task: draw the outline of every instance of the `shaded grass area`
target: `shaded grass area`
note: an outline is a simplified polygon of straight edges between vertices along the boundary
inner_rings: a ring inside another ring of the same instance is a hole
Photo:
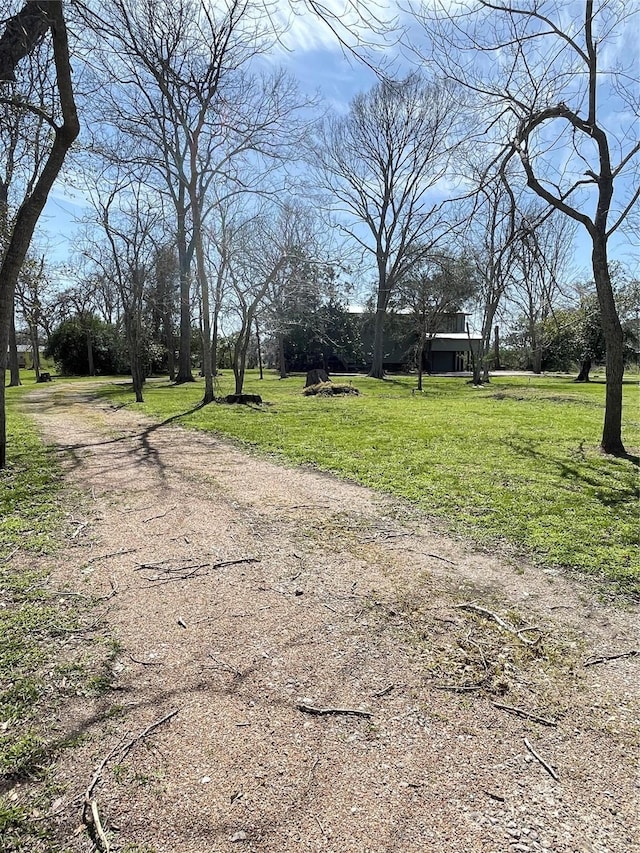
[[[63,515],[60,499],[61,479],[57,466],[40,441],[32,425],[18,409],[20,397],[33,386],[33,381],[21,388],[7,389],[8,443],[8,467],[0,473],[0,840],[0,850],[50,851],[61,850],[51,835],[50,822],[33,818],[35,813],[47,808],[57,792],[52,773],[55,756],[70,742],[66,739],[53,741],[47,724],[50,709],[67,695],[75,695],[88,687],[84,663],[66,647],[69,636],[79,624],[82,612],[76,599],[50,589],[43,555],[54,550]]]
[[[194,410],[202,395],[201,382],[176,387],[162,380],[147,384],[142,410],[159,419],[173,418],[191,428],[213,431],[296,464],[308,463],[411,501],[429,513],[448,519],[454,526],[482,540],[502,539],[523,548],[544,563],[574,569],[611,582],[619,591],[640,596],[640,571],[637,549],[638,468],[635,461],[604,456],[598,449],[603,419],[604,383],[577,385],[565,377],[499,377],[480,390],[457,378],[427,378],[424,394],[412,393],[416,381],[409,377],[394,377],[382,382],[359,376],[351,380],[361,393],[358,397],[303,397],[301,376],[280,380],[268,374],[262,382],[250,372],[245,391],[260,394],[267,403],[261,407],[214,405]],[[631,381],[625,383],[625,441],[630,452],[639,445],[638,387]],[[99,392],[121,405],[132,399],[125,384],[112,384]],[[231,376],[219,378],[219,395],[229,393]]]

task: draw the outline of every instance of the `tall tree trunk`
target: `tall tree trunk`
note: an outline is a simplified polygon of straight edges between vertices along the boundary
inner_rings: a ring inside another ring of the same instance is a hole
[[[541,374],[542,348],[538,338],[535,321],[530,314],[529,321],[529,336],[531,344],[531,364],[532,372],[537,375]]]
[[[191,368],[191,316],[190,293],[190,261],[187,247],[185,213],[183,211],[178,213],[177,236],[180,284],[180,332],[178,366],[178,371],[175,380],[176,384],[180,384],[195,381]]]
[[[601,446],[605,453],[624,456],[625,450],[622,440],[622,399],[624,364],[623,333],[616,306],[609,273],[606,237],[596,233],[594,237],[592,258],[593,270],[600,308],[602,325],[606,346],[606,404]]]
[[[485,307],[485,315],[482,330],[482,340],[480,353],[471,360],[474,365],[474,384],[488,383],[490,380],[488,362],[488,357],[491,347],[491,336],[493,327],[493,323],[497,310],[499,302],[499,297],[490,300]],[[466,325],[470,349],[472,346],[468,324]]]
[[[248,339],[247,328],[250,335],[251,320],[247,324],[243,326],[238,335],[234,349],[233,358],[233,369],[235,380],[235,388],[234,393],[239,396],[243,393],[246,359],[246,355],[248,348]]]
[[[138,325],[135,317],[131,316],[130,309],[125,309],[126,313],[125,317],[126,335],[133,389],[137,403],[143,403],[144,372],[141,364],[140,341],[137,327]]]
[[[423,329],[420,332],[416,353],[416,358],[418,373],[418,378],[417,391],[423,391],[423,363],[425,339],[425,334]]]
[[[258,360],[259,372],[259,379],[263,381],[263,366],[261,346],[261,342],[258,321],[256,317],[255,324],[255,328],[257,347]]]
[[[95,369],[92,337],[91,330],[88,328],[86,332],[87,357],[88,361],[88,368],[89,376],[95,376]]]
[[[386,314],[386,308],[378,308],[376,311],[374,325],[374,335],[373,350],[371,368],[368,375],[372,378],[380,379],[384,379],[384,330]]]
[[[469,345],[469,349],[472,367],[473,379],[473,385],[482,385],[482,358],[477,355],[474,350],[470,332],[469,323],[466,324],[466,331]]]
[[[494,369],[498,370],[501,369],[500,360],[499,328],[497,324],[494,329]]]
[[[170,381],[175,381],[175,365],[174,338],[171,317],[171,312],[169,311],[165,313],[163,320],[164,331],[163,335],[166,349],[167,349],[167,369]]]
[[[283,332],[278,332],[277,336],[278,340],[278,358],[280,379],[287,379],[287,374],[285,352],[285,340]]]
[[[40,374],[39,340],[37,326],[31,326],[30,334],[32,345],[32,356],[33,368],[36,380],[39,380]]]
[[[9,360],[10,378],[9,387],[16,387],[21,385],[16,337],[15,320],[15,311],[12,312],[10,329],[9,344],[9,352],[8,356]]]
[[[202,233],[202,226],[199,200],[194,188],[191,193],[191,204],[193,224],[197,275],[202,303],[202,345],[203,371],[205,386],[203,401],[205,405],[214,401],[214,395],[212,361],[210,300],[208,280],[206,272]],[[196,169],[193,163],[192,170]]]

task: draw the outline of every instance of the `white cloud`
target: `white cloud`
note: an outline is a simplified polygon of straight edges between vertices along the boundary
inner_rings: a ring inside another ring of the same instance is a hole
[[[353,0],[324,0],[320,3],[315,0],[289,0],[288,4],[278,3],[273,19],[283,31],[282,42],[287,50],[313,51],[322,50],[342,51],[345,45],[354,49],[366,47],[382,49],[388,36],[385,31],[391,28],[394,18],[398,13],[396,3]]]

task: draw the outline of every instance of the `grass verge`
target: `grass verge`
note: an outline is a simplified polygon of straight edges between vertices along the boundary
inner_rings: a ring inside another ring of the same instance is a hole
[[[53,738],[48,720],[51,710],[69,696],[84,690],[87,675],[83,664],[67,646],[68,637],[78,625],[82,614],[76,599],[50,589],[46,570],[47,554],[54,550],[64,518],[60,500],[61,480],[57,465],[38,437],[29,419],[19,411],[19,400],[29,387],[7,389],[8,443],[8,467],[0,474],[0,660],[0,851],[61,851],[52,835],[51,822],[42,818],[58,793],[52,772],[56,756],[71,742],[67,737]]]
[[[605,457],[598,448],[602,424],[605,388],[602,380],[579,386],[566,377],[498,377],[482,389],[474,389],[462,379],[429,377],[423,394],[412,393],[416,381],[410,377],[395,377],[383,382],[361,377],[352,380],[361,393],[359,397],[303,397],[301,376],[282,380],[267,374],[262,382],[250,371],[245,391],[260,394],[267,403],[261,407],[217,405],[197,408],[202,395],[201,382],[174,387],[164,379],[148,384],[141,409],[158,420],[173,419],[187,427],[212,431],[296,464],[310,464],[406,499],[480,540],[506,540],[548,565],[558,565],[597,577],[616,591],[640,597],[640,570],[637,547],[638,468],[632,459]],[[625,382],[625,439],[630,450],[640,444],[637,385]],[[115,403],[135,406],[125,384],[111,384],[100,391]],[[231,392],[231,375],[219,379],[219,395]]]

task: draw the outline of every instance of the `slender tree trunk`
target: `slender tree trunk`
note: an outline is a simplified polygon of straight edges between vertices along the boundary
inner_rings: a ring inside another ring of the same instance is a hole
[[[88,371],[90,376],[95,376],[95,369],[92,338],[91,331],[90,329],[87,329],[86,336],[87,351],[88,365]]]
[[[423,391],[423,362],[425,339],[424,330],[421,330],[419,337],[416,354],[416,358],[418,373],[418,378],[417,391]]]
[[[285,340],[283,332],[278,332],[277,339],[278,337],[278,353],[279,369],[280,379],[287,379],[287,374],[285,352]]]
[[[488,362],[487,357],[491,348],[491,335],[493,327],[493,323],[499,303],[499,299],[493,299],[485,306],[485,316],[482,329],[482,336],[481,351],[477,357],[473,356],[474,372],[474,384],[488,383],[490,380]],[[467,323],[467,332],[469,340],[469,345],[473,352],[469,329]]]
[[[592,259],[594,277],[599,301],[602,325],[606,346],[606,397],[605,414],[601,445],[605,453],[621,456],[626,453],[622,440],[622,401],[624,361],[623,334],[614,297],[609,273],[606,237],[596,233],[594,237]]]
[[[182,211],[177,213],[177,241],[180,283],[180,332],[178,366],[178,372],[174,382],[178,384],[195,381],[191,368],[191,316],[190,293],[190,261],[187,248],[185,215]]]
[[[9,341],[9,352],[8,356],[9,360],[10,378],[9,387],[16,387],[21,385],[16,337],[15,320],[15,310],[11,317],[11,321]]]
[[[37,326],[33,326],[30,331],[32,331],[30,335],[32,344],[32,356],[33,368],[36,380],[39,380],[40,374],[39,340]]]
[[[171,318],[171,312],[167,312],[164,317],[163,323],[164,327],[164,334],[165,346],[167,350],[167,369],[170,381],[175,381],[175,366],[174,339]]]
[[[539,342],[534,319],[530,315],[529,324],[529,334],[531,345],[531,364],[532,372],[537,375],[541,374],[542,350],[540,342]]]
[[[255,324],[255,328],[257,347],[258,360],[259,372],[259,379],[263,381],[263,366],[261,346],[261,342],[258,321],[256,317]]]
[[[500,360],[499,328],[497,324],[494,329],[494,369],[498,370],[501,369]]]
[[[469,345],[469,349],[472,367],[473,379],[473,384],[478,385],[482,384],[482,362],[481,358],[476,357],[476,354],[474,350],[469,327],[467,322],[466,327],[467,336]]]
[[[374,325],[374,336],[372,360],[371,368],[368,375],[372,378],[380,379],[384,379],[384,330],[386,315],[386,308],[379,306],[376,310]]]
[[[212,346],[210,305],[208,279],[206,275],[204,254],[199,213],[194,210],[194,225],[197,273],[200,286],[202,305],[202,344],[203,372],[205,383],[205,387],[203,399],[203,404],[213,403],[214,397],[212,359]],[[191,206],[196,206],[196,202]]]
[[[239,396],[243,393],[246,359],[246,355],[248,347],[247,332],[247,328],[244,324],[238,335],[234,349],[233,358],[233,369],[235,380],[235,386],[234,393]],[[248,327],[250,328],[250,322]]]
[[[136,318],[131,315],[131,307],[126,312],[125,320],[127,344],[128,348],[133,389],[137,403],[144,403],[143,395],[144,373],[141,362],[139,335],[138,334]]]

